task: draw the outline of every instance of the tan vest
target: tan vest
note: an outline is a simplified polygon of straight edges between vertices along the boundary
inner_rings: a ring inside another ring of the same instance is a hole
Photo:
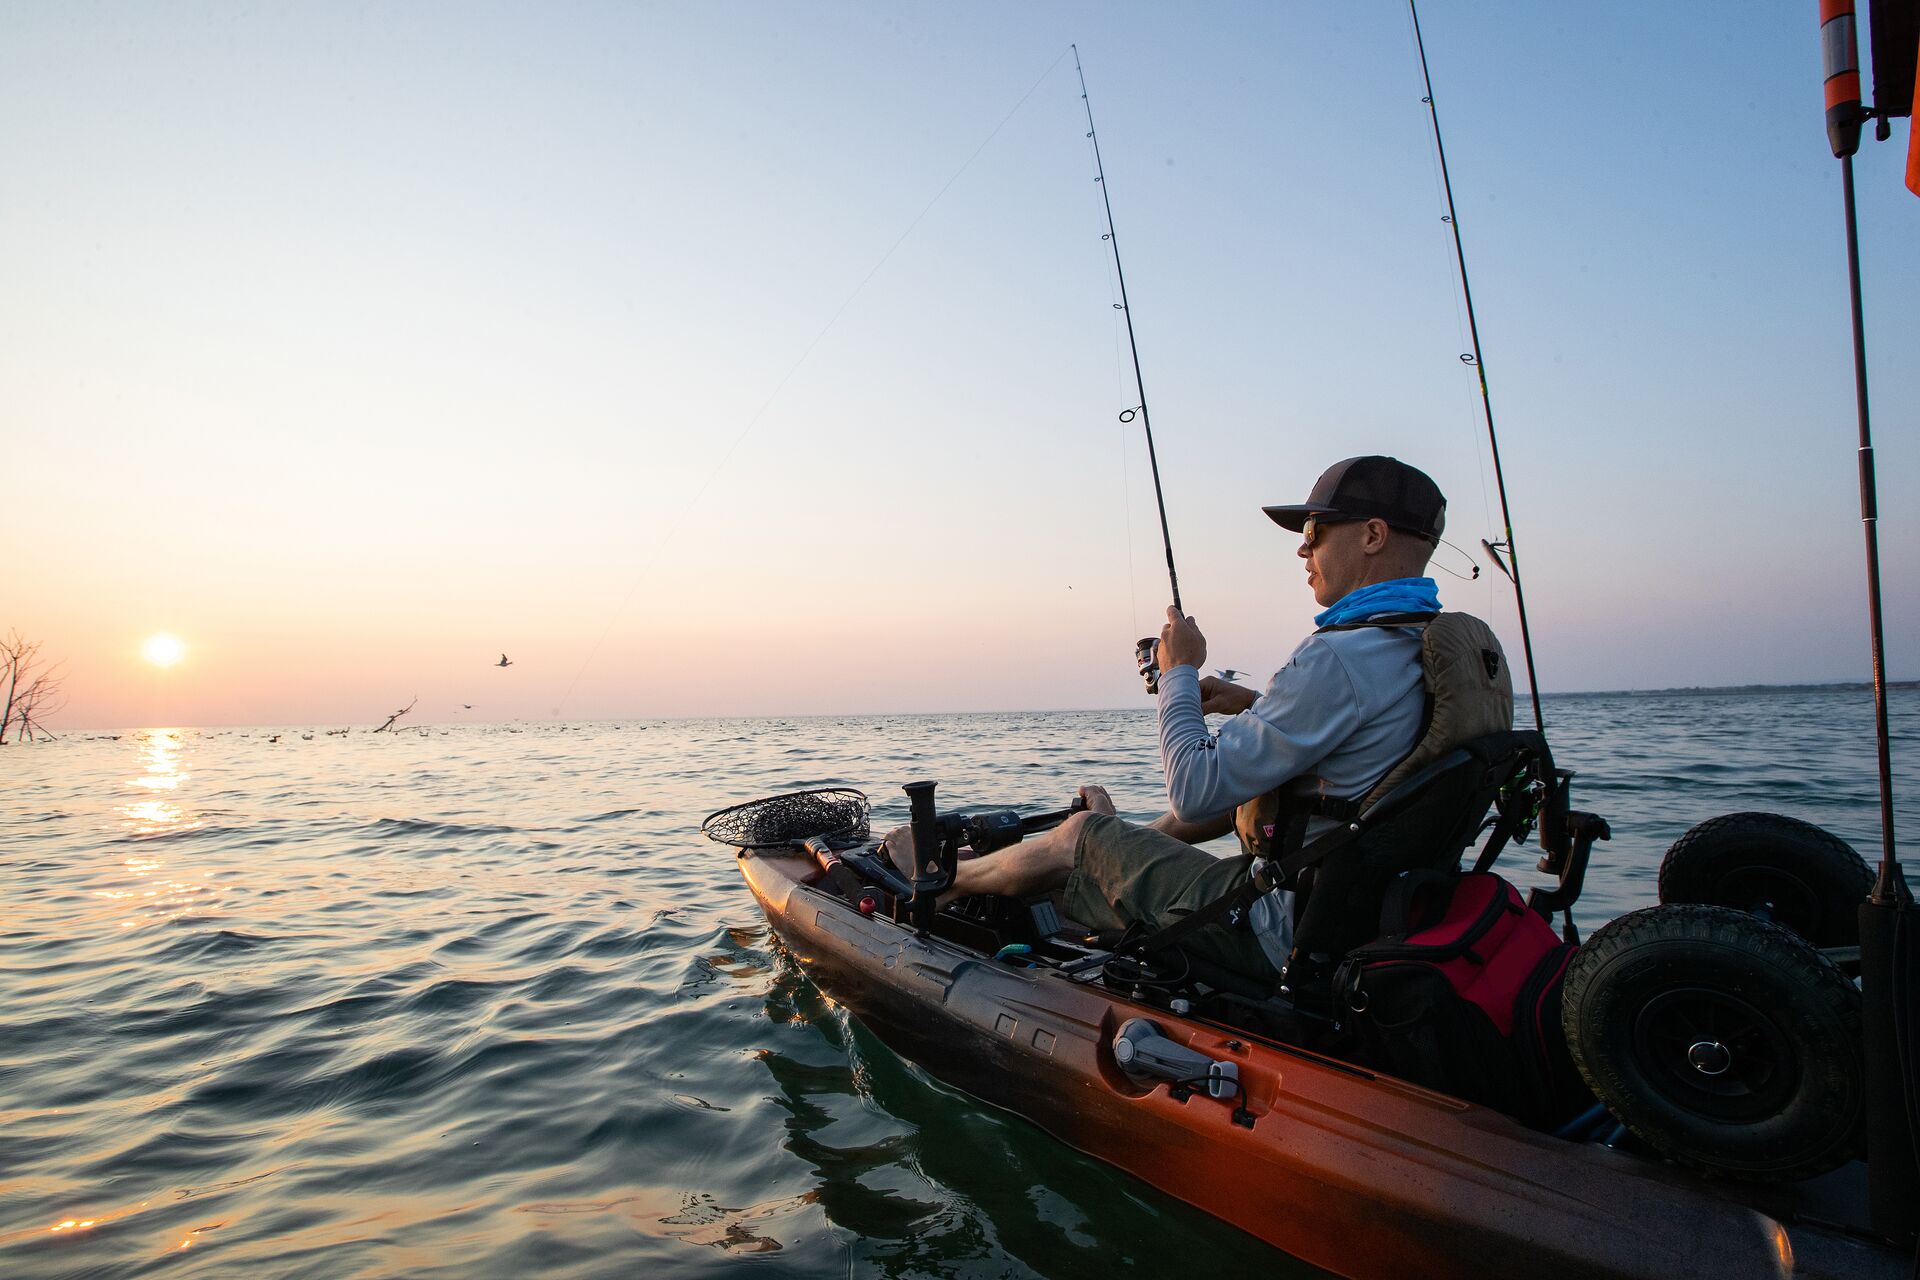
[[[1411,751],[1354,806],[1337,805],[1361,813],[1407,778],[1468,740],[1512,728],[1514,703],[1512,681],[1499,641],[1486,623],[1468,613],[1442,612],[1425,622],[1371,624],[1421,627],[1422,631],[1421,672],[1429,706],[1427,729]],[[1264,858],[1282,856],[1281,844],[1291,815],[1325,810],[1314,791],[1301,787],[1310,777],[1290,781],[1237,807],[1234,826],[1245,851]]]

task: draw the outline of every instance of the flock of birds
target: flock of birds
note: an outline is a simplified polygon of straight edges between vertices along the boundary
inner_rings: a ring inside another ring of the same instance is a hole
[[[413,702],[391,714],[385,724],[373,732],[382,732],[391,728],[396,721],[411,711],[417,701],[417,697]],[[503,651],[498,661],[489,665],[502,669],[515,665],[514,661]],[[460,706],[461,711],[474,709],[475,704],[462,702]],[[326,731],[331,735],[344,735],[347,729]],[[310,738],[312,734],[304,735]],[[278,741],[277,737],[272,741]]]
[[[503,651],[498,661],[489,665],[503,669],[515,665],[514,661]],[[474,704],[464,702],[460,704],[461,711],[474,709]]]
[[[1243,677],[1250,675],[1248,671],[1231,668],[1216,668],[1215,673],[1219,678],[1230,683],[1236,683]],[[504,651],[498,661],[489,665],[503,669],[516,664]],[[350,728],[322,730],[328,736],[343,736],[351,732]],[[388,722],[388,726],[412,708],[411,704],[395,712]],[[315,736],[312,731],[301,732],[301,740],[312,740]],[[267,738],[270,743],[278,743],[283,735],[276,733]],[[462,702],[460,706],[461,710],[472,710],[475,704]],[[119,740],[121,734],[97,735]],[[424,736],[430,731],[423,727],[415,730]],[[519,732],[518,728],[509,728],[508,732]]]

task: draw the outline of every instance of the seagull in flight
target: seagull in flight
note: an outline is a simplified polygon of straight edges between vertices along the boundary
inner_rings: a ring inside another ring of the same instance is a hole
[[[503,651],[498,663],[492,665],[504,668],[514,664]]]
[[[1230,683],[1236,683],[1241,677],[1249,675],[1249,672],[1230,668],[1216,670],[1216,676]]]

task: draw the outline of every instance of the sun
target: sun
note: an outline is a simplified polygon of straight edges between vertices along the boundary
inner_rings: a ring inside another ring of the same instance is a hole
[[[148,663],[161,668],[169,668],[180,662],[185,657],[186,647],[179,638],[167,633],[158,633],[149,637],[142,645],[141,655]]]

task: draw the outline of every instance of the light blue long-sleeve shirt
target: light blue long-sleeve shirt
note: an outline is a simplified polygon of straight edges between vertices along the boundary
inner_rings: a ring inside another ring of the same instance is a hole
[[[1418,628],[1368,627],[1308,635],[1250,708],[1225,720],[1216,736],[1209,732],[1200,709],[1199,674],[1189,665],[1174,666],[1160,677],[1159,730],[1170,808],[1183,821],[1204,821],[1294,779],[1326,796],[1361,796],[1411,751],[1418,738],[1425,709]],[[1291,950],[1292,894],[1278,889],[1256,903],[1250,917],[1255,932],[1277,969]]]

